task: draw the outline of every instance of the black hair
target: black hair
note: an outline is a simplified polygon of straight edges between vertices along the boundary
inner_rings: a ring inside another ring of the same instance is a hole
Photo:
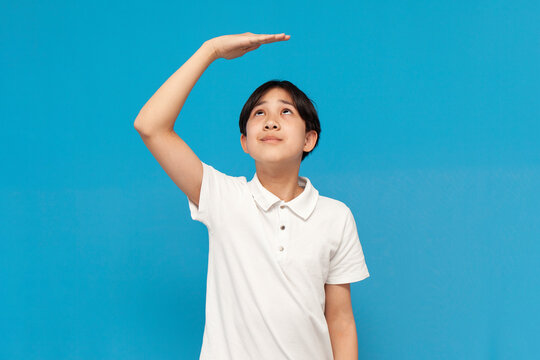
[[[294,104],[298,111],[300,116],[304,120],[306,127],[306,133],[312,130],[316,131],[318,136],[314,148],[310,151],[312,152],[319,142],[321,130],[318,114],[312,100],[307,97],[305,93],[289,81],[273,79],[259,86],[250,96],[244,105],[240,114],[239,125],[241,133],[245,136],[247,136],[246,127],[251,112],[261,97],[268,91],[273,88],[279,87],[287,91],[290,95]],[[311,153],[304,151],[301,159],[302,161]]]

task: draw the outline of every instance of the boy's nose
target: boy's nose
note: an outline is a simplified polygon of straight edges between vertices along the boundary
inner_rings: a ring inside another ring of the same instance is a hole
[[[273,121],[269,121],[265,124],[265,128],[267,129],[274,128],[274,129],[278,127],[277,123]]]

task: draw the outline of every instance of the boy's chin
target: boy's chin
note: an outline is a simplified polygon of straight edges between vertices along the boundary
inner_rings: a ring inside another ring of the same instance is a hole
[[[262,164],[276,165],[277,164],[287,164],[295,161],[295,159],[282,156],[264,156],[262,157],[253,158],[257,163]]]

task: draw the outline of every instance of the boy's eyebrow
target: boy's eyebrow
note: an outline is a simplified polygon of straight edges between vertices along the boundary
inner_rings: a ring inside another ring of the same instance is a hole
[[[279,101],[286,104],[293,106],[295,105],[285,100],[281,99],[277,100]],[[261,105],[262,104],[267,103],[267,101],[260,101],[256,103],[255,106]]]

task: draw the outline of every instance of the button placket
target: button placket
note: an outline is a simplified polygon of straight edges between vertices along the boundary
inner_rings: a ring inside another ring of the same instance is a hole
[[[289,228],[289,216],[287,208],[281,203],[278,208],[278,235],[277,254],[279,259],[283,259],[288,251],[290,229]]]

